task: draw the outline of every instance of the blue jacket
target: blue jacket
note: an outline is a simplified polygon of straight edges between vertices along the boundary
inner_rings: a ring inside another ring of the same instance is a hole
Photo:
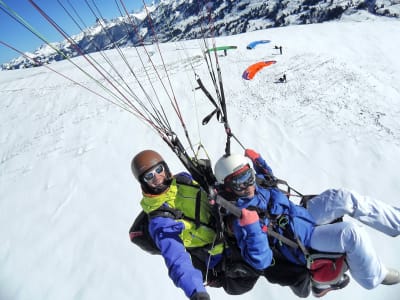
[[[194,292],[205,292],[206,290],[203,284],[202,274],[198,269],[194,268],[190,255],[186,250],[179,235],[184,229],[184,224],[169,218],[158,217],[151,219],[149,226],[150,234],[160,250],[169,271],[169,275],[176,286],[182,288],[189,299]]]
[[[298,237],[306,247],[311,246],[309,242],[314,228],[315,223],[311,216],[305,208],[296,205],[287,198],[281,191],[276,188],[264,188],[256,184],[255,196],[252,198],[239,198],[236,205],[241,208],[256,207],[273,215],[282,216],[280,224],[283,226],[274,229],[282,234],[285,232]],[[269,241],[266,231],[266,227],[270,224],[271,220],[266,216],[260,219],[260,222],[244,226],[239,226],[239,221],[237,218],[233,225],[235,234],[244,259],[253,267],[260,270],[265,269],[273,263],[273,255],[271,247],[272,245],[291,262],[302,265],[306,264],[304,255],[300,249],[294,249],[281,243],[276,238]],[[272,170],[260,156],[254,165],[257,177],[263,176],[266,172],[272,175]]]
[[[215,237],[215,232],[211,229],[205,226],[196,227],[192,222],[181,219],[176,220],[171,218],[163,217],[155,217],[150,219],[149,226],[149,232],[152,238],[159,249],[168,269],[169,276],[177,287],[182,288],[189,299],[196,292],[206,292],[203,282],[202,272],[193,266],[190,254],[186,251],[186,247],[200,247],[211,244]],[[185,216],[194,218],[196,197],[199,187],[178,184],[174,178],[169,188],[163,194],[157,195],[148,195],[144,194],[141,204],[144,211],[148,213],[162,206],[167,206],[183,211]],[[200,220],[206,224],[209,217],[207,197],[203,192],[200,210]],[[180,176],[186,176],[191,180],[190,174],[180,174]]]

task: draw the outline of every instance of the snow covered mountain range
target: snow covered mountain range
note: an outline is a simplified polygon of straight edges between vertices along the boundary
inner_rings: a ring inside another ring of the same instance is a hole
[[[157,32],[157,40],[161,42],[200,38],[204,35],[225,36],[262,29],[292,25],[319,23],[331,20],[339,19],[344,15],[366,12],[376,15],[396,18],[400,18],[400,0],[394,0],[270,0],[217,0],[213,1],[177,0],[160,0],[140,12],[134,13],[129,17],[123,16],[110,20],[104,20],[98,19],[97,23],[71,38],[86,54],[117,47],[137,46],[143,43],[152,43],[155,39],[153,32]],[[43,45],[32,53],[25,53],[30,57],[35,59],[36,63],[22,56],[2,65],[1,69],[19,69],[65,59],[65,57],[74,57],[80,54],[69,41],[65,40],[51,45]],[[203,26],[210,23],[207,11],[212,11],[211,26]],[[150,21],[147,12],[152,16]],[[132,26],[132,19],[136,26]]]

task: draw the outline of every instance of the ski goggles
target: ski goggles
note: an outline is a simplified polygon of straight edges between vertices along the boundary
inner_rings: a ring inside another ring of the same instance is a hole
[[[161,164],[158,165],[150,171],[146,173],[143,177],[143,179],[146,183],[152,181],[155,177],[156,174],[160,174],[164,172],[164,166]]]
[[[253,170],[250,168],[230,178],[228,184],[231,189],[235,191],[240,192],[251,186],[255,183],[255,176]]]

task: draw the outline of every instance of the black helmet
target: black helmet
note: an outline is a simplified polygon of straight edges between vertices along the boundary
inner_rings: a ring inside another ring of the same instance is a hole
[[[144,174],[147,171],[158,164],[162,163],[166,164],[161,156],[161,155],[156,152],[152,150],[144,150],[137,154],[133,159],[131,163],[131,168],[132,172],[136,179],[140,181],[140,176]]]

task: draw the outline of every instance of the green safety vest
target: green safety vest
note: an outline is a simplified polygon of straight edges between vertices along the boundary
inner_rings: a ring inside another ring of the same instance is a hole
[[[184,224],[184,229],[179,236],[182,240],[185,248],[191,248],[202,247],[213,243],[216,236],[216,232],[210,226],[206,226],[212,221],[211,211],[206,194],[196,185],[178,184],[174,178],[171,184],[167,191],[159,195],[155,195],[143,194],[143,198],[140,203],[145,213],[148,214],[160,208],[165,202],[171,208],[181,211],[184,216],[182,219],[176,219],[176,221]],[[199,213],[200,226],[196,226],[195,220],[196,218],[196,200],[198,196],[198,192],[200,197],[200,208]],[[223,245],[220,244],[210,250],[210,254],[220,254],[223,250]]]

